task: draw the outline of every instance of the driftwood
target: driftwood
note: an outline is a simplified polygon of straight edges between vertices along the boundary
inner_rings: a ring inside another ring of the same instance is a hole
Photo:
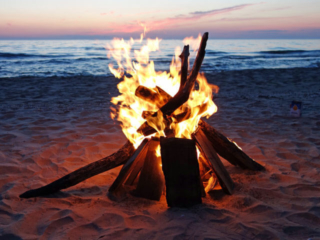
[[[119,166],[125,163],[131,156],[134,152],[134,147],[128,140],[125,145],[121,147],[118,151],[109,156],[87,165],[45,186],[41,187],[37,189],[30,190],[20,195],[20,198],[28,198],[42,196],[54,193],[66,188],[68,188],[96,175]]]
[[[203,132],[212,144],[217,153],[222,157],[229,161],[231,164],[240,166],[240,168],[261,171],[266,169],[261,165],[255,161],[242,151],[236,144],[232,142],[222,134],[214,128],[204,121],[199,121],[199,127]]]
[[[198,129],[193,135],[193,137],[196,141],[197,145],[203,156],[210,164],[211,169],[214,171],[218,179],[220,184],[224,191],[228,194],[232,194],[234,188],[234,184],[229,174],[225,168],[217,154],[214,149],[211,145],[207,138],[204,134],[201,129]]]
[[[120,187],[121,188],[123,184],[126,180],[128,176],[135,167],[135,166],[139,161],[144,160],[146,153],[148,149],[147,145],[148,141],[146,138],[140,145],[134,153],[130,158],[124,165],[119,173],[117,177],[111,186],[110,185],[109,192],[114,194],[118,191]]]
[[[156,149],[160,144],[159,140],[151,140],[148,147],[148,151],[146,155],[143,167],[141,171],[139,179],[136,190],[134,192],[135,196],[144,198],[152,200],[160,200],[164,187],[164,178],[163,173],[161,167],[161,157],[156,157]]]
[[[160,139],[162,163],[162,167],[165,178],[166,186],[166,198],[169,207],[189,207],[202,202],[201,197],[202,193],[204,193],[203,186],[200,179],[199,166],[197,158],[195,143],[194,140],[174,138],[162,138]]]

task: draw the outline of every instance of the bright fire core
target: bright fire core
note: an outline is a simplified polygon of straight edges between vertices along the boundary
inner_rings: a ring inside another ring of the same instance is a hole
[[[110,63],[109,68],[116,78],[123,79],[117,86],[121,95],[112,98],[111,102],[117,106],[112,109],[111,117],[120,121],[124,134],[133,144],[137,148],[145,137],[136,131],[142,124],[149,120],[142,117],[143,111],[151,111],[156,112],[158,109],[156,105],[141,99],[134,94],[139,85],[152,89],[158,86],[172,96],[176,94],[180,86],[180,75],[181,61],[179,56],[182,51],[180,47],[176,47],[175,54],[170,65],[170,72],[162,71],[155,71],[154,62],[149,59],[149,53],[155,51],[159,51],[159,47],[160,39],[147,39],[146,44],[142,46],[140,50],[131,51],[134,44],[142,43],[144,35],[141,33],[141,37],[138,41],[131,38],[128,42],[123,39],[115,39],[107,46],[108,52],[108,57],[113,57],[117,63],[116,67]],[[218,91],[218,87],[208,83],[203,73],[200,73],[197,78],[197,87],[193,89],[187,102],[173,113],[177,114],[185,109],[189,109],[191,112],[190,116],[186,121],[178,122],[173,119],[169,129],[174,130],[175,137],[191,139],[191,135],[195,130],[201,117],[209,117],[217,111],[217,107],[212,100],[213,94]],[[201,41],[201,35],[196,39],[190,37],[183,40],[183,44],[188,44],[195,52]],[[148,137],[155,136],[166,136],[162,130],[158,130],[158,132]]]

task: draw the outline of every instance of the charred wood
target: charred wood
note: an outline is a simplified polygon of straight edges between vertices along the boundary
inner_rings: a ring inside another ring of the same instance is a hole
[[[201,129],[197,129],[199,130],[197,132],[193,134],[193,137],[196,141],[198,147],[202,154],[207,160],[210,165],[211,168],[215,173],[223,190],[228,194],[232,194],[234,188],[234,184],[229,174],[225,168],[213,147],[211,145],[207,138],[204,134]]]

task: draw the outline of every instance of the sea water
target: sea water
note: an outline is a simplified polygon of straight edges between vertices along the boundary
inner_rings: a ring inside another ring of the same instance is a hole
[[[111,40],[0,40],[0,78],[30,76],[46,77],[59,76],[76,76],[80,75],[85,76],[91,75],[100,76],[107,76],[111,74],[108,68],[109,63],[116,63],[113,58],[108,58],[107,53],[107,46],[111,44]],[[296,68],[296,67],[307,68],[316,68],[320,67],[320,40],[209,40],[207,45],[205,58],[201,70],[205,72],[216,71],[227,71],[249,69]],[[160,50],[150,54],[150,60],[154,61],[156,70],[159,71],[168,71],[177,46],[182,49],[184,45],[182,40],[161,40],[160,45]],[[131,51],[132,61],[134,61],[134,51],[140,49],[145,40],[142,44],[133,45]],[[191,64],[195,57],[195,52],[191,50],[190,59]]]

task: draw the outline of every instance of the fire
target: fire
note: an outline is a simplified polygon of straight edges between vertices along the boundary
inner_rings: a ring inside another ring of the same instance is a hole
[[[138,50],[132,50],[133,45],[137,43],[141,44],[145,33],[137,41],[131,38],[128,42],[123,39],[113,39],[111,45],[107,45],[107,49],[109,49],[108,56],[114,58],[118,65],[109,64],[109,68],[115,77],[123,80],[117,86],[121,95],[112,98],[111,102],[117,106],[112,109],[111,118],[119,120],[122,124],[122,129],[126,137],[133,143],[136,148],[146,137],[136,131],[146,121],[150,125],[159,131],[151,136],[165,136],[164,130],[163,116],[157,116],[155,123],[151,117],[146,119],[142,117],[143,112],[147,111],[156,112],[158,108],[156,104],[152,104],[135,96],[135,92],[138,86],[141,85],[154,90],[156,85],[172,96],[176,94],[180,86],[180,73],[181,62],[179,56],[181,52],[181,47],[176,48],[175,53],[170,66],[170,72],[162,71],[155,71],[154,63],[149,57],[150,52],[159,51],[159,45],[162,39],[147,39],[145,44]],[[212,99],[212,94],[218,92],[218,87],[214,85],[208,84],[204,74],[199,74],[197,80],[198,88],[193,89],[187,102],[183,105],[183,109],[189,109],[191,115],[186,121],[178,122],[173,118],[170,127],[175,132],[175,137],[191,139],[191,134],[194,132],[201,117],[209,117],[218,110]],[[197,44],[201,41],[201,36],[196,39],[190,38],[184,39],[184,43],[190,44],[191,48],[195,49]],[[181,112],[181,108],[175,111],[174,114]],[[161,110],[157,115],[161,114]]]

